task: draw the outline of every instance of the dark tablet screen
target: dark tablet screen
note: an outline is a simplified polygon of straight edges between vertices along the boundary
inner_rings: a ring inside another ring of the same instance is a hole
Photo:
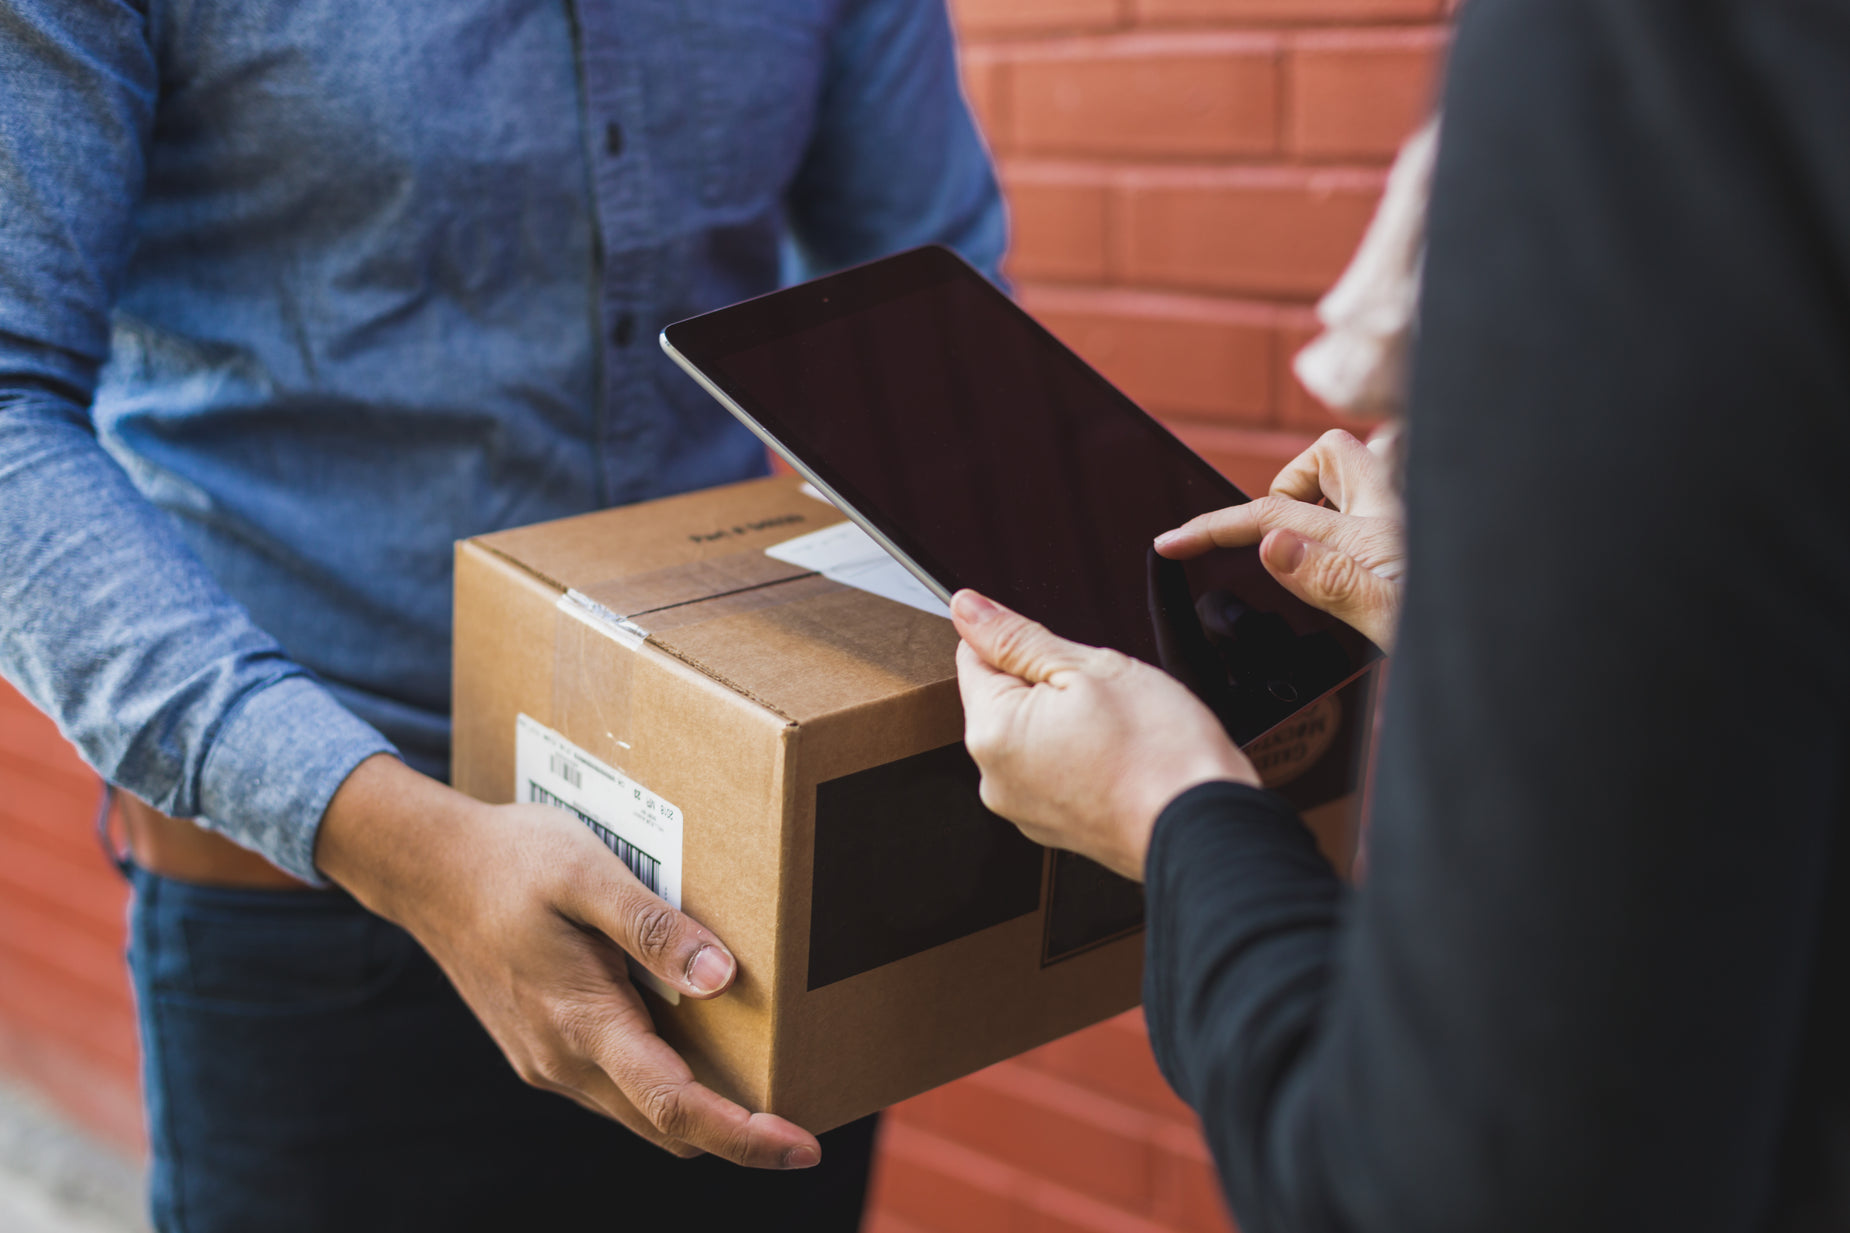
[[[678,324],[664,332],[671,350],[720,389],[772,445],[833,492],[947,591],[973,587],[1079,641],[1113,647],[1171,670],[1215,704],[1237,739],[1249,739],[1354,675],[1374,656],[1364,639],[1292,598],[1265,573],[1253,550],[1216,553],[1184,569],[1153,556],[1151,539],[1195,515],[1246,500],[1243,494],[956,256],[942,248],[918,249]]]

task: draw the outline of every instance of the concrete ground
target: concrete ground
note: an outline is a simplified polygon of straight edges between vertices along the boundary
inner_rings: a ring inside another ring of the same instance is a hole
[[[0,1081],[0,1229],[8,1233],[147,1233],[141,1171],[136,1165],[72,1127],[35,1096],[15,1086]]]

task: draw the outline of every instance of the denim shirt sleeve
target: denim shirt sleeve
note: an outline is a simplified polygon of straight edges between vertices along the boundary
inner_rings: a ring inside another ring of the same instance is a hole
[[[318,821],[337,787],[361,760],[392,748],[381,735],[346,711],[235,604],[98,442],[88,412],[108,346],[110,312],[128,254],[159,84],[143,9],[127,0],[12,0],[0,8],[0,73],[7,101],[0,109],[0,560],[0,671],[51,717],[99,773],[169,814],[199,819],[301,878],[321,883],[312,859]]]
[[[801,279],[926,243],[945,243],[998,283],[1008,234],[1005,208],[987,150],[961,92],[952,32],[943,0],[852,0],[832,38],[825,86],[814,134],[788,198],[791,230],[799,258],[791,274]]]

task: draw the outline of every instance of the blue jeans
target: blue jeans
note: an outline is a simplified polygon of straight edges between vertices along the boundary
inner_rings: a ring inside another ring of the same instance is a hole
[[[342,1233],[573,1228],[721,1230],[772,1224],[830,1233],[858,1228],[876,1125],[872,1117],[823,1136],[824,1165],[792,1175],[750,1171],[710,1158],[680,1161],[567,1100],[523,1085],[437,967],[407,933],[367,912],[342,892],[208,889],[132,870],[131,964],[143,1038],[145,1093],[152,1149],[151,1208],[161,1233]]]

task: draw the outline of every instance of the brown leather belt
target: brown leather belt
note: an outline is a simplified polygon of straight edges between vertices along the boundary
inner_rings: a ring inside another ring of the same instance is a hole
[[[263,857],[189,821],[165,815],[124,792],[116,792],[116,801],[134,863],[162,877],[201,885],[240,888],[285,889],[311,889],[307,884],[277,868]]]

